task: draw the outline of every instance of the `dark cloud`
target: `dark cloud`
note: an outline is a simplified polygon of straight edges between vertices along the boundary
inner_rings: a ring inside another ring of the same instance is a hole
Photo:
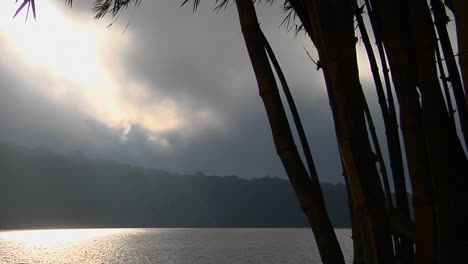
[[[254,177],[267,175],[285,177],[285,173],[275,152],[264,109],[257,88],[238,23],[235,7],[230,7],[217,13],[211,11],[215,4],[205,1],[194,14],[189,6],[180,8],[178,1],[143,1],[140,7],[129,9],[117,22],[120,26],[110,30],[120,30],[130,23],[127,33],[132,39],[132,46],[117,59],[122,68],[122,80],[131,79],[144,84],[148,92],[146,97],[135,99],[139,105],[151,104],[166,97],[177,103],[187,125],[179,129],[164,131],[152,131],[138,123],[130,123],[122,127],[112,127],[67,105],[54,102],[34,90],[40,81],[36,74],[29,76],[32,80],[26,81],[7,65],[1,65],[0,76],[3,88],[0,92],[0,140],[29,145],[44,145],[61,152],[79,150],[92,157],[109,159],[132,164],[180,172],[200,171],[217,174],[235,174],[246,177]],[[342,181],[332,121],[321,72],[317,72],[304,51],[304,47],[311,50],[310,45],[301,34],[294,39],[294,34],[278,27],[284,17],[280,8],[262,4],[258,7],[261,24],[283,66],[300,109],[322,180],[334,182]],[[66,12],[85,17],[90,14],[88,1],[76,1],[74,9]],[[214,122],[201,122],[197,115],[207,112]],[[122,90],[130,99],[132,90]]]

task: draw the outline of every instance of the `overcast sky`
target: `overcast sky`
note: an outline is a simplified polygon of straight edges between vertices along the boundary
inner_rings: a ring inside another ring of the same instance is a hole
[[[274,149],[271,134],[239,26],[235,5],[217,13],[213,12],[214,1],[203,1],[195,14],[190,6],[180,7],[181,0],[143,0],[141,6],[127,10],[109,29],[105,28],[112,20],[97,21],[92,19],[91,0],[76,0],[73,9],[66,7],[63,0],[36,0],[38,20],[24,23],[24,12],[14,20],[10,19],[15,7],[13,0],[1,1],[0,36],[1,59],[0,64],[0,141],[29,146],[45,146],[62,154],[78,150],[93,158],[108,159],[131,164],[183,173],[199,171],[209,174],[225,175],[232,174],[244,177],[286,176]],[[302,115],[321,180],[327,182],[343,182],[330,110],[324,86],[322,72],[317,71],[305,53],[304,47],[314,55],[313,46],[302,34],[294,38],[294,33],[279,27],[284,17],[279,2],[275,5],[263,4],[257,7],[261,26],[269,39],[282,65]],[[369,73],[364,62],[361,71],[363,85],[368,85]]]

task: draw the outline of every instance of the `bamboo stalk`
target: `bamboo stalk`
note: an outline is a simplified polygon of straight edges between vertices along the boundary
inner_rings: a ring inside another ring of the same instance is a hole
[[[454,115],[455,111],[453,107],[452,100],[452,99],[448,85],[448,79],[446,76],[444,66],[443,68],[442,58],[439,47],[435,48],[436,53],[437,67],[438,67],[440,75],[440,79],[443,87],[445,97],[450,120],[453,127],[454,128],[456,127],[455,123],[455,119]]]
[[[355,7],[356,12],[355,16],[359,27],[364,44],[366,48],[371,66],[371,71],[373,75],[379,102],[380,107],[384,121],[384,124],[388,122],[388,111],[382,84],[378,70],[375,57],[373,53],[370,49],[372,49],[369,38],[365,29],[364,23],[361,15],[362,9]],[[382,155],[376,134],[369,108],[366,100],[364,94],[362,94],[364,105],[364,109],[365,113],[374,143],[374,147],[376,150],[377,157],[379,160],[380,165],[381,163],[380,169],[383,180],[387,203],[387,208],[392,208],[392,201],[388,178],[383,160]],[[388,135],[388,129],[386,129]]]
[[[462,84],[451,43],[446,26],[448,19],[444,6],[440,0],[431,0],[431,2],[435,24],[442,49],[444,55],[444,59],[449,75],[448,79],[452,85],[456,104],[457,104],[458,114],[465,143],[465,147],[468,151],[468,111]],[[453,107],[449,108],[453,110]]]
[[[386,169],[381,150],[376,131],[374,124],[367,101],[363,93],[362,94],[364,105],[364,111],[369,129],[374,147],[375,151],[376,160],[379,165],[379,169],[381,176],[384,189],[384,193],[386,200],[386,205],[387,209],[393,208],[391,195],[390,186]]]
[[[359,29],[361,33],[362,40],[365,46],[367,52],[376,89],[384,123],[387,139],[387,143],[395,186],[395,190],[397,199],[397,205],[402,214],[409,218],[409,209],[402,162],[401,151],[399,146],[398,131],[396,126],[392,125],[386,101],[381,78],[380,77],[379,70],[370,40],[361,14],[363,10],[356,6],[356,18]],[[402,263],[413,263],[414,254],[413,249],[413,243],[405,238],[400,238],[394,237],[394,245],[396,250],[396,254]],[[391,201],[391,195],[389,190],[389,186],[386,187],[389,197],[386,198]],[[387,204],[388,210],[393,210],[391,204]],[[383,182],[388,184],[388,179]],[[381,63],[385,66],[385,61]]]
[[[264,43],[267,54],[269,58],[272,63],[282,87],[292,114],[295,126],[299,136],[301,144],[308,168],[311,181],[319,186],[319,180],[317,172],[307,138],[302,123],[301,119],[294,100],[287,82],[283,72],[275,55],[264,33],[260,29]]]
[[[455,15],[457,35],[458,47],[458,54],[459,64],[461,69],[465,94],[465,103],[468,107],[468,34],[467,30],[468,26],[468,1],[464,0],[450,0],[451,5],[449,6]]]
[[[377,25],[378,33],[385,45],[386,53],[389,59],[393,82],[400,108],[400,116],[402,133],[405,144],[406,154],[413,190],[416,219],[416,263],[429,263],[436,259],[435,241],[436,241],[432,183],[429,172],[429,164],[426,150],[419,97],[416,87],[414,67],[409,51],[408,15],[402,7],[406,6],[405,1],[385,0],[371,0],[372,8],[376,15],[374,21]]]
[[[346,175],[343,169],[343,175],[346,183],[348,198],[348,205],[350,216],[352,232],[353,248],[353,264],[366,264],[366,252],[365,244],[363,240],[364,239],[362,225],[362,218],[357,214],[355,205],[351,195],[351,191],[349,190],[349,186]]]
[[[266,37],[260,28],[260,32],[264,41],[265,47],[267,54],[271,61],[279,79],[285,95],[294,120],[295,125],[298,133],[303,151],[309,171],[309,174],[313,185],[315,185],[320,197],[323,197],[323,194],[321,190],[318,176],[309,145],[302,123],[302,122],[293,97],[291,93],[290,89],[283,72],[275,55]],[[360,237],[360,231],[358,235]],[[361,246],[362,248],[362,241]]]
[[[344,263],[344,258],[333,229],[327,215],[323,199],[318,193],[315,186],[313,185],[296,149],[293,138],[281,100],[272,69],[269,63],[252,0],[236,0],[240,23],[250,59],[253,67],[261,97],[264,103],[273,136],[276,149],[307,218],[311,226],[314,233],[323,263]]]
[[[435,51],[437,43],[436,35],[429,9],[426,1],[409,0],[408,5],[412,44],[414,48],[417,73],[417,83],[422,95],[422,111],[425,129],[426,145],[428,150],[429,164],[435,192],[435,202],[436,208],[438,252],[439,262],[445,262],[452,263],[457,261],[456,254],[457,243],[455,238],[457,233],[456,224],[456,210],[453,205],[457,202],[454,196],[456,187],[448,175],[456,177],[460,174],[467,176],[468,172],[463,169],[463,163],[466,163],[466,158],[456,132],[450,122],[438,79],[435,58]]]
[[[334,1],[303,1],[308,9],[308,15],[314,36],[311,36],[318,51],[320,59],[319,65],[323,68],[324,75],[331,107],[334,118],[338,142],[352,197],[356,204],[356,211],[358,215],[362,215],[367,254],[370,262],[383,263],[391,262],[393,255],[385,208],[385,199],[376,167],[367,132],[363,107],[362,97],[358,96],[362,91],[360,86],[355,49],[355,41],[353,21],[353,6],[348,1],[336,0]]]
[[[386,132],[387,138],[393,177],[394,179],[396,196],[397,200],[397,205],[403,212],[409,216],[409,210],[405,176],[403,167],[403,161],[399,136],[398,131],[398,124],[396,118],[396,112],[390,80],[389,73],[382,40],[380,35],[380,31],[372,9],[368,0],[365,0],[365,4],[368,12],[375,38],[384,78],[387,96],[388,106],[381,101],[385,98],[382,82],[379,74],[379,70],[372,46],[369,39],[365,25],[362,20],[358,21],[359,27],[363,35],[363,41],[365,45],[375,83],[380,105],[382,105],[382,114],[386,128]]]

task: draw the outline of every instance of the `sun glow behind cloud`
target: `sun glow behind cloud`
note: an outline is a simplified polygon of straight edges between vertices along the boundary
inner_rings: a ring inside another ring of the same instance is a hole
[[[11,67],[21,68],[16,72],[21,72],[25,79],[32,79],[39,76],[41,80],[45,79],[46,83],[34,84],[43,94],[59,103],[73,106],[78,110],[113,127],[126,126],[130,124],[137,123],[154,132],[171,130],[179,128],[182,123],[177,104],[169,98],[160,98],[157,103],[141,106],[138,100],[138,96],[144,96],[150,89],[136,80],[132,80],[126,76],[124,68],[119,62],[118,57],[123,56],[124,50],[131,45],[131,33],[122,34],[123,30],[118,25],[114,25],[112,30],[106,30],[105,24],[94,21],[89,18],[77,18],[64,15],[62,10],[54,5],[65,3],[58,1],[45,0],[37,1],[36,5],[38,20],[34,21],[30,12],[29,22],[24,23],[25,9],[15,19],[11,18],[19,4],[15,5],[13,0],[0,1],[0,7],[4,14],[0,18],[0,44],[8,55]],[[125,90],[135,88],[135,93]]]
[[[88,83],[93,83],[93,86],[102,87],[106,85],[106,78],[102,71],[99,64],[98,48],[98,40],[96,33],[67,20],[62,14],[47,1],[40,1],[38,9],[41,15],[39,22],[34,22],[30,16],[30,21],[26,23],[22,23],[20,16],[14,20],[8,21],[2,29],[5,30],[7,37],[16,48],[21,51],[24,58],[31,64],[35,66],[45,67],[54,72],[54,74],[73,80]]]

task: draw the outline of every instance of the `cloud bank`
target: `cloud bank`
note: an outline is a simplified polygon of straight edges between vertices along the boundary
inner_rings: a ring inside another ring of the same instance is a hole
[[[91,1],[77,1],[73,9],[69,9],[59,0],[48,3],[64,19],[62,23],[70,27],[65,30],[82,33],[67,38],[61,27],[57,27],[53,47],[49,48],[43,34],[33,38],[37,45],[17,45],[18,40],[11,38],[12,31],[25,26],[22,21],[3,19],[0,35],[0,46],[6,55],[0,65],[1,92],[0,97],[0,140],[25,145],[43,145],[60,152],[79,150],[91,157],[114,160],[131,164],[185,173],[196,171],[223,175],[234,174],[245,177],[286,176],[274,149],[270,131],[239,27],[235,7],[230,7],[217,13],[213,12],[214,3],[204,2],[195,14],[190,7],[180,7],[178,1],[143,1],[141,7],[131,8],[107,30],[106,26],[114,20],[100,21],[92,20]],[[332,182],[342,181],[331,115],[321,72],[316,71],[303,48],[313,52],[313,47],[303,35],[295,37],[293,33],[279,27],[284,16],[279,7],[262,4],[258,8],[261,25],[277,54],[298,104],[322,180]],[[39,20],[36,27],[45,19],[38,8]],[[35,49],[29,56],[24,48]],[[52,24],[46,24],[42,30],[50,29]]]

